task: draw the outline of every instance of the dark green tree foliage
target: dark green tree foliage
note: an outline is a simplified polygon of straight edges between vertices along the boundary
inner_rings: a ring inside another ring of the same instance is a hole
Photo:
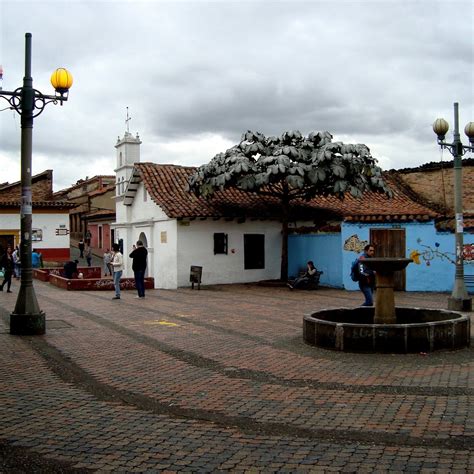
[[[288,269],[287,255],[290,202],[296,199],[309,200],[317,195],[333,195],[342,199],[348,193],[355,197],[361,197],[364,191],[373,191],[391,194],[382,176],[382,171],[377,164],[377,160],[371,156],[369,148],[363,144],[344,144],[340,142],[332,142],[332,135],[328,132],[312,132],[306,138],[298,131],[285,132],[281,137],[266,137],[258,132],[248,131],[242,135],[241,142],[223,153],[219,153],[207,164],[200,167],[189,179],[189,190],[199,196],[210,197],[217,190],[232,187],[278,198],[281,203],[282,237],[282,250],[281,279],[286,281]]]

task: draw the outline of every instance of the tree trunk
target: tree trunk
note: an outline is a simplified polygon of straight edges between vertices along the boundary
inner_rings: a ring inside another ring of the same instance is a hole
[[[285,196],[282,200],[282,236],[281,259],[281,269],[280,278],[283,282],[288,280],[288,232],[289,210],[289,199]]]

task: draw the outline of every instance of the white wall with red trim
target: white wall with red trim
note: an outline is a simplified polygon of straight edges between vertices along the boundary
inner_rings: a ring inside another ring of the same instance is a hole
[[[39,250],[43,256],[43,260],[52,260],[63,261],[70,259],[69,215],[68,213],[45,213],[47,212],[35,213],[33,209],[32,222],[33,238],[38,240],[32,240],[32,247]],[[20,213],[2,213],[0,216],[0,228],[3,232],[11,230],[15,232],[16,235],[20,235]],[[15,241],[15,246],[20,243]]]

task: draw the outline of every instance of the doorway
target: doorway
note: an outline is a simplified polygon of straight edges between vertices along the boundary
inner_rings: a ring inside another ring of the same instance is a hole
[[[370,229],[370,243],[374,245],[375,249],[375,253],[374,257],[394,257],[405,258],[406,252],[406,242],[405,229]],[[404,270],[395,272],[394,277],[394,289],[400,291],[405,291],[406,287],[406,271]]]
[[[244,269],[265,269],[265,245],[264,234],[244,234]]]
[[[98,225],[98,248],[101,249],[103,248],[103,230],[102,225]]]
[[[1,234],[0,237],[0,256],[4,254],[6,251],[8,246],[10,246],[14,251],[15,241],[15,236],[12,234]]]

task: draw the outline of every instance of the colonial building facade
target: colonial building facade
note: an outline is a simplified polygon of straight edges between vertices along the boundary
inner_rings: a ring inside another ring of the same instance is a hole
[[[250,282],[280,278],[281,224],[279,220],[278,203],[253,193],[246,193],[233,189],[216,192],[212,199],[199,198],[186,191],[188,176],[196,170],[191,167],[140,162],[140,139],[127,132],[116,144],[116,221],[113,225],[116,240],[122,246],[126,261],[125,276],[132,276],[131,262],[128,256],[137,240],[141,240],[149,251],[148,275],[154,277],[156,288],[175,288],[189,285],[191,266],[202,266],[202,284]],[[376,243],[378,256],[412,256],[415,262],[398,276],[397,289],[411,291],[450,291],[454,278],[454,266],[452,262],[453,234],[436,226],[443,216],[437,207],[428,205],[423,198],[392,174],[386,173],[386,178],[394,193],[391,199],[376,193],[366,193],[361,200],[349,196],[342,200],[332,197],[318,197],[308,202],[296,202],[292,208],[292,234],[289,240],[289,273],[296,275],[308,260],[313,260],[318,268],[324,272],[320,280],[323,285],[356,289],[356,284],[349,278],[349,270],[353,260],[367,242]],[[473,243],[469,233],[465,242],[467,247]],[[474,269],[472,265],[467,268],[467,273]]]
[[[32,177],[32,192],[33,202],[32,225],[32,246],[42,254],[44,261],[61,261],[68,260],[70,256],[70,244],[69,211],[74,205],[64,201],[54,199],[52,190],[53,176],[52,170],[48,170]],[[0,186],[0,245],[4,250],[7,245],[15,246],[19,245],[21,237],[20,230],[21,182],[7,183]]]

